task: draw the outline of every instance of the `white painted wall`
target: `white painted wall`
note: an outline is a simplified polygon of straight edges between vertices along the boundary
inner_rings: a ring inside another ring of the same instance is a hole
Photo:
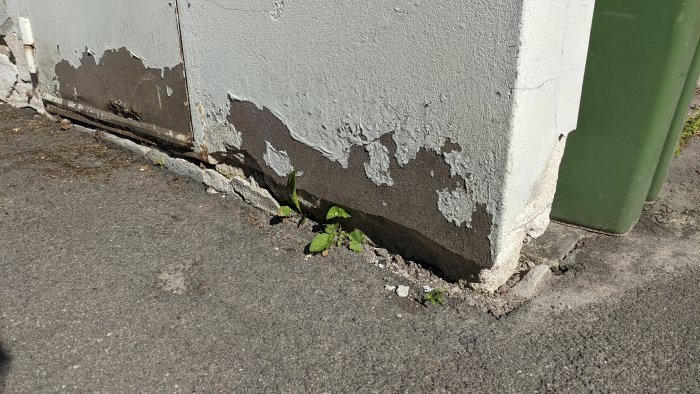
[[[531,0],[500,2],[484,0],[446,1],[396,1],[391,3],[363,0],[344,2],[243,0],[234,2],[191,0],[181,13],[183,36],[196,139],[213,151],[239,145],[243,136],[225,125],[229,97],[266,107],[284,121],[294,139],[316,149],[320,157],[346,165],[351,147],[365,145],[371,154],[366,173],[376,184],[391,185],[391,174],[386,171],[386,153],[378,138],[389,132],[399,148],[394,158],[401,166],[411,161],[420,147],[439,152],[448,139],[462,147],[462,151],[444,154],[454,175],[464,178],[465,189],[437,190],[439,207],[447,220],[468,225],[476,204],[485,204],[494,221],[490,238],[496,267],[482,273],[490,288],[505,280],[517,262],[517,253],[528,229],[535,234],[544,226],[553,191],[546,180],[558,166],[562,143],[559,138],[575,128],[593,4],[593,0]],[[345,124],[350,126],[346,132],[335,132]]]
[[[499,283],[507,273],[515,269],[522,241],[527,236],[537,237],[543,233],[549,222],[549,215],[555,191],[559,165],[563,154],[567,135],[576,128],[587,52],[594,5],[594,0],[571,0],[556,2],[537,0],[524,0],[521,30],[521,44],[518,62],[518,77],[515,83],[506,181],[501,200],[501,224],[497,235],[496,266],[493,272],[485,271],[482,278],[486,282]]]
[[[147,67],[158,68],[172,67],[181,63],[181,57],[174,1],[154,0],[66,0],[56,1],[34,0],[22,0],[26,7],[26,12],[31,21],[36,41],[36,55],[39,63],[42,85],[55,89],[56,83],[53,79],[55,65],[63,60],[67,60],[73,67],[77,68],[84,53],[88,51],[99,61],[105,52],[125,47],[136,57],[140,58]]]
[[[462,178],[465,187],[433,191],[443,220],[469,227],[478,203],[494,218],[489,236],[494,267],[481,273],[487,289],[493,289],[511,274],[524,236],[541,232],[546,225],[559,161],[567,133],[575,128],[594,0],[523,0],[506,2],[486,0],[398,0],[391,3],[368,0],[337,2],[281,0],[180,0],[180,19],[196,145],[206,146],[210,153],[240,146],[246,137],[226,122],[230,98],[266,107],[286,124],[292,138],[318,151],[318,158],[285,157],[284,147],[269,147],[265,160],[278,175],[290,171],[289,161],[324,160],[347,167],[350,150],[359,147],[370,153],[364,168],[366,176],[379,186],[394,187],[389,160],[403,166],[414,161],[420,148],[439,153],[449,146],[442,154],[454,177]],[[169,38],[177,36],[174,1],[150,1],[66,0],[54,3],[38,0],[5,0],[5,13],[29,16],[33,21],[41,78],[51,90],[55,64],[65,59],[76,67],[86,48],[99,59],[105,51],[126,47],[149,67],[172,67],[180,62],[179,42]],[[379,138],[388,133],[398,149],[392,158]],[[146,24],[144,15],[154,15]]]

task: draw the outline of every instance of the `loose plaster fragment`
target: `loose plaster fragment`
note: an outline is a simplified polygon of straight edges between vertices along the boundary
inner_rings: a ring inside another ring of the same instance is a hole
[[[396,292],[399,297],[404,298],[408,296],[409,294],[409,287],[404,285],[400,285],[396,287]]]
[[[385,185],[389,186],[393,186],[394,182],[390,175],[389,170],[390,161],[388,149],[382,145],[379,141],[374,141],[366,146],[366,149],[369,154],[370,159],[369,163],[364,163],[364,166],[367,177],[371,179],[377,186]]]
[[[235,177],[230,181],[234,189],[243,199],[243,200],[259,209],[260,209],[271,214],[276,214],[279,208],[279,204],[266,189],[261,188],[254,185],[249,181],[238,177]]]
[[[553,275],[550,269],[547,265],[538,265],[529,271],[521,281],[512,289],[511,293],[522,298],[529,299],[535,296],[547,279]]]
[[[4,55],[0,55],[0,99],[5,99],[9,98],[12,94],[17,83],[18,72],[16,66],[10,62],[8,56]]]
[[[17,67],[18,77],[20,81],[30,83],[31,81],[31,76],[29,72],[29,69],[24,51],[24,45],[21,39],[17,35],[13,34],[10,34],[6,36],[5,35],[4,39],[9,49],[13,55]]]
[[[281,177],[285,177],[291,173],[294,169],[291,164],[290,159],[286,151],[280,151],[274,148],[270,143],[266,141],[266,153],[262,156],[266,164],[275,171],[275,173]]]

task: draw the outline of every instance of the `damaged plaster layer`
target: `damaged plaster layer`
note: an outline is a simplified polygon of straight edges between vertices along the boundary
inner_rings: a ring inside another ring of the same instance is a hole
[[[172,68],[159,69],[146,67],[140,59],[135,57],[125,48],[105,52],[99,61],[88,52],[84,53],[79,66],[75,68],[67,61],[62,61],[55,65],[55,75],[60,86],[59,93],[61,97],[127,118],[159,126],[171,130],[187,139],[191,138],[191,125],[184,71],[184,66],[180,64]],[[170,96],[165,92],[170,89]]]
[[[438,196],[438,208],[448,221],[454,223],[458,228],[464,223],[466,227],[471,227],[471,220],[475,207],[475,205],[469,194],[464,188],[459,187],[451,191],[446,188],[446,189],[437,192]]]
[[[575,129],[579,105],[594,4],[594,0],[575,0],[547,3],[536,0],[524,0],[521,33],[522,42],[518,64],[518,77],[514,91],[511,133],[507,172],[514,175],[507,179],[503,193],[499,232],[492,235],[492,241],[500,246],[496,256],[496,266],[510,267],[517,261],[523,238],[539,236],[549,223],[549,212],[553,198],[559,165],[568,133]],[[509,274],[506,270],[482,272],[483,285],[490,289],[506,280]]]
[[[525,209],[561,129],[568,128],[567,120],[575,119],[580,83],[578,73],[585,58],[577,52],[586,45],[588,35],[581,26],[591,23],[585,0],[500,2],[472,0],[457,3],[401,1],[390,4],[379,2],[346,2],[341,5],[310,1],[286,4],[283,17],[275,21],[265,13],[226,10],[211,2],[194,2],[181,13],[184,51],[191,54],[196,66],[188,70],[188,83],[194,102],[201,103],[203,119],[215,114],[217,122],[194,122],[195,140],[213,147],[220,134],[221,111],[230,113],[228,121],[241,136],[240,150],[218,145],[226,155],[244,154],[246,164],[264,170],[265,141],[286,152],[297,168],[307,174],[299,187],[322,200],[342,204],[378,221],[385,220],[407,232],[414,231],[465,260],[490,268],[500,278],[517,264],[518,244],[513,226],[516,214]],[[379,141],[388,151],[392,187],[378,187],[365,167],[374,168],[368,147]],[[465,193],[443,194],[442,206],[447,215],[440,211],[440,192],[460,189]],[[241,9],[254,9],[255,1],[241,0]],[[270,169],[266,173],[278,182],[284,181]],[[471,224],[458,227],[447,220]],[[439,261],[426,250],[423,257]],[[208,26],[227,26],[212,31]],[[548,90],[554,86],[555,101]],[[546,76],[532,81],[531,75]],[[542,35],[541,46],[536,35]]]
[[[514,83],[518,40],[519,4],[471,0],[457,5],[425,2],[405,4],[397,14],[395,4],[366,4],[352,3],[319,7],[315,2],[287,4],[284,10],[284,18],[274,21],[262,14],[224,10],[210,3],[195,3],[181,13],[183,40],[186,54],[191,54],[198,67],[188,71],[188,83],[194,99],[201,104],[200,117],[194,128],[195,140],[208,144],[211,153],[225,147],[215,144],[223,130],[211,118],[229,106],[220,99],[227,96],[236,101],[253,103],[259,108],[265,107],[287,126],[286,132],[296,141],[312,148],[319,155],[346,168],[350,167],[351,153],[359,148],[365,150],[379,139],[389,139],[395,147],[388,158],[392,166],[407,167],[424,150],[440,155],[446,145],[479,147],[476,151],[462,157],[461,167],[469,168],[470,175],[461,181],[471,190],[472,203],[485,206],[490,215],[498,215],[496,208],[500,197],[510,108],[510,91]],[[376,161],[366,157],[362,166],[364,173],[383,185],[389,181]],[[233,28],[207,31],[203,25],[225,26],[232,17],[239,22]],[[237,43],[235,50],[221,52],[221,42]],[[438,212],[436,192],[442,188],[430,190],[433,211]],[[454,56],[455,47],[471,56]],[[240,132],[245,146],[246,132],[234,124],[236,130]],[[380,171],[365,171],[365,165]],[[333,24],[323,23],[327,20],[338,21]],[[488,256],[483,263],[490,264]]]
[[[295,170],[294,169],[291,163],[288,155],[286,151],[279,151],[272,146],[268,141],[265,141],[266,146],[266,150],[263,156],[265,162],[277,175],[281,177],[285,177]]]
[[[79,67],[86,51],[91,53],[98,63],[104,54],[114,49],[125,47],[142,61],[145,66],[151,68],[172,68],[182,63],[179,39],[175,1],[130,1],[127,6],[122,2],[107,0],[64,0],[60,1],[24,0],[27,6],[35,38],[41,45],[37,45],[37,56],[41,70],[48,76],[53,75],[53,66],[63,59],[75,68]]]
[[[231,101],[229,121],[244,135],[242,149],[232,149],[216,158],[223,161],[243,154],[243,164],[264,173],[267,181],[279,199],[286,200],[286,179],[275,172],[265,162],[268,141],[273,147],[286,146],[285,151],[292,160],[302,159],[304,176],[297,182],[300,198],[316,202],[304,209],[321,216],[332,202],[349,208],[353,216],[349,225],[358,224],[374,241],[398,251],[410,258],[421,261],[432,261],[445,276],[455,279],[467,278],[476,273],[473,267],[484,266],[491,253],[491,246],[488,237],[493,221],[483,204],[475,205],[470,227],[456,227],[444,219],[438,208],[436,190],[453,189],[461,185],[460,180],[450,177],[450,169],[440,155],[425,149],[420,150],[413,161],[402,167],[391,160],[389,169],[394,183],[393,187],[379,187],[366,176],[364,165],[369,159],[367,151],[361,147],[354,148],[350,155],[347,169],[338,163],[319,159],[315,150],[293,139],[284,123],[265,107],[261,109],[249,102]],[[379,141],[387,148],[389,158],[393,155],[396,147],[388,134]],[[439,236],[439,242],[424,235],[434,234]]]
[[[13,33],[5,35],[0,35],[0,101],[2,101],[16,107],[30,107],[36,109],[39,113],[44,113],[44,108],[41,99],[35,95],[27,65],[22,41]]]
[[[374,141],[366,146],[366,150],[369,155],[369,162],[364,164],[365,172],[368,178],[372,180],[377,186],[385,185],[389,186],[393,186],[394,182],[389,173],[390,159],[388,149],[382,145],[379,141]]]

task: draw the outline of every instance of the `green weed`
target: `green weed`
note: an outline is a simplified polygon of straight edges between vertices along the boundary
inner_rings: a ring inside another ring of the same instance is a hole
[[[445,294],[444,290],[440,289],[434,289],[428,292],[425,292],[423,299],[424,303],[430,303],[434,305],[445,305]]]
[[[315,236],[309,246],[310,253],[318,253],[327,254],[329,249],[335,246],[339,247],[343,245],[347,245],[349,249],[359,253],[363,251],[363,244],[365,240],[365,235],[361,230],[356,229],[348,233],[344,230],[339,222],[324,224],[324,232]],[[328,211],[326,215],[326,221],[351,218],[351,215],[344,209],[333,205]]]
[[[680,156],[683,147],[687,145],[693,136],[700,134],[700,112],[699,112],[689,118],[686,122],[680,138],[679,143],[675,151],[675,156]]]

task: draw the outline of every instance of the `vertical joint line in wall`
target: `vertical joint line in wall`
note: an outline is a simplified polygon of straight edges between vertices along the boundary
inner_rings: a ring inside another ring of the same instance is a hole
[[[194,134],[194,124],[192,115],[191,110],[191,100],[189,88],[189,79],[187,75],[187,63],[185,57],[182,33],[180,13],[180,0],[174,0],[175,7],[176,21],[180,54],[183,66],[183,72],[185,80],[185,95],[188,105],[188,109],[190,112],[189,119],[191,132]],[[194,146],[194,137],[192,140]]]
[[[561,79],[562,68],[564,60],[565,54],[565,49],[568,30],[568,26],[570,19],[570,8],[571,4],[568,0],[566,3],[566,16],[564,30],[562,37],[561,54],[558,74],[554,92],[554,108],[555,132],[560,134],[558,124],[558,95],[559,83]]]

